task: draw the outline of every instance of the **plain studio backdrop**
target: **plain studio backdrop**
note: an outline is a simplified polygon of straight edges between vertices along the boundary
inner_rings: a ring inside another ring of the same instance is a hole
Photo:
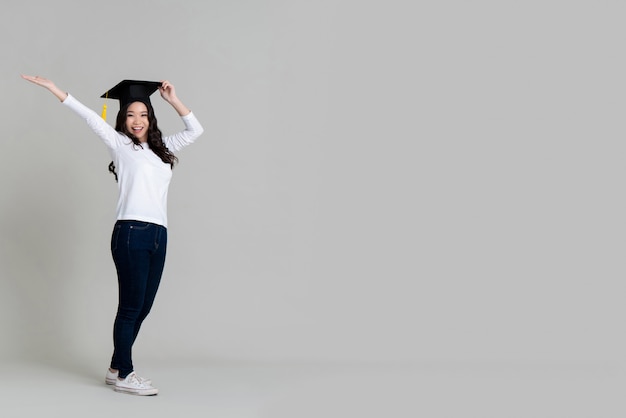
[[[624,117],[625,77],[623,4],[616,1],[223,1],[38,1],[6,3],[0,21],[2,138],[0,244],[0,354],[3,359],[58,363],[108,363],[117,297],[116,276],[109,249],[117,193],[106,148],[78,117],[43,89],[19,79],[21,73],[47,77],[99,113],[104,101],[98,97],[122,79],[169,80],[206,129],[195,144],[179,152],[170,191],[168,259],[159,295],[134,350],[142,359],[367,364],[521,364],[622,366],[626,346],[624,294]],[[161,130],[167,135],[183,128],[182,122],[157,93],[152,97]],[[113,123],[119,104],[109,100],[109,123]]]

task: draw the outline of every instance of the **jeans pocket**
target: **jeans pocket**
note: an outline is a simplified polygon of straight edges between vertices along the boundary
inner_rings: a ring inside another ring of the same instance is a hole
[[[132,223],[129,227],[131,230],[144,231],[148,230],[151,226],[154,226],[154,224],[146,222],[133,221]]]
[[[134,221],[129,227],[127,245],[129,250],[148,250],[152,249],[156,225],[149,223],[138,222]]]

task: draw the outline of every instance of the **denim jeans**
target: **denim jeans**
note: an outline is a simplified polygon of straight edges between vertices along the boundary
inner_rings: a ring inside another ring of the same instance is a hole
[[[167,230],[163,226],[147,222],[127,220],[118,220],[114,226],[111,242],[111,250],[118,277],[119,302],[113,330],[114,351],[110,368],[119,370],[119,377],[124,378],[134,370],[132,360],[132,348],[142,323],[150,311],[160,283],[165,261],[167,241]]]

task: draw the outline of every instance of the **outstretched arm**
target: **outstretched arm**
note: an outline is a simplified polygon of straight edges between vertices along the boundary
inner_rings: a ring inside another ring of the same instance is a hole
[[[21,75],[22,78],[33,83],[43,87],[47,89],[58,98],[62,102],[67,98],[68,94],[57,87],[52,81],[39,76],[35,76]]]
[[[177,112],[180,116],[184,116],[188,115],[191,111],[178,99],[174,86],[166,80],[161,80],[162,85],[159,87],[159,91],[163,99],[171,105]]]
[[[72,96],[58,88],[52,81],[38,76],[31,76],[21,75],[24,79],[47,89],[52,93],[66,106],[73,110],[79,116],[86,121],[87,125],[98,135],[109,148],[113,149],[124,144],[128,138],[119,133],[102,118],[92,110],[85,106]]]

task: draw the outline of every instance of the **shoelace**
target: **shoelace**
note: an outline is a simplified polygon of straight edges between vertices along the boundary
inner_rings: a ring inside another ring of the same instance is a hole
[[[127,376],[128,382],[130,383],[135,382],[142,385],[146,387],[151,387],[151,383],[148,383],[149,379],[146,379],[137,375],[136,372],[133,372]]]
[[[130,376],[129,374],[130,380],[129,378],[129,383],[140,386],[146,386],[143,380],[137,376],[135,372],[133,372]]]

